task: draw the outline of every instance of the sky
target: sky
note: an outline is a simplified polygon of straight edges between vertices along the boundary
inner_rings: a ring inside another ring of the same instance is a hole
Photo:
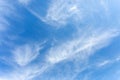
[[[0,80],[120,80],[120,0],[0,0]]]

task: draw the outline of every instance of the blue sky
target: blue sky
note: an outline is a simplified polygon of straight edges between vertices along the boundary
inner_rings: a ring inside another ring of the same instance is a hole
[[[120,23],[120,0],[0,0],[0,80],[120,80]]]

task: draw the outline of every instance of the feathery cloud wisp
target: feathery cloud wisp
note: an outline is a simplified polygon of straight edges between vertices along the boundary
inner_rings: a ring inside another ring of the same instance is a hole
[[[12,4],[10,4],[8,0],[0,0],[0,31],[6,30],[8,28],[9,24],[9,23],[6,18],[6,17],[10,16],[11,12],[12,14],[14,10],[14,6],[13,8]]]
[[[28,64],[33,60],[37,58],[36,57],[39,55],[39,52],[41,48],[39,45],[27,45],[29,44],[18,47],[14,50],[13,51],[15,61],[18,65],[23,66],[27,65]]]
[[[107,31],[102,31],[95,34],[93,35],[95,36],[86,35],[88,36],[83,36],[79,38],[75,38],[75,40],[71,40],[67,42],[62,44],[63,45],[56,46],[50,49],[49,53],[47,57],[47,60],[51,63],[57,63],[64,60],[68,59],[78,54],[81,55],[82,58],[87,57],[89,57],[91,54],[91,52],[96,51],[96,50],[101,48],[105,46],[109,43],[111,39],[119,35],[119,31],[118,33],[116,29],[116,31],[114,30],[109,30]]]
[[[31,0],[17,0],[21,3],[27,5],[29,4]]]
[[[76,29],[76,25],[78,26],[82,26],[80,27],[80,29],[86,32],[78,32],[77,37],[74,37],[73,39],[62,42],[56,46],[54,46],[48,50],[48,54],[44,54],[46,57],[44,61],[46,61],[41,67],[41,63],[37,62],[33,65],[32,62],[37,59],[38,61],[38,56],[40,52],[41,48],[39,45],[33,44],[27,44],[20,46],[16,47],[12,52],[13,52],[13,62],[15,62],[13,66],[15,65],[16,67],[7,77],[6,74],[2,74],[5,76],[0,76],[0,79],[5,80],[35,80],[32,78],[36,78],[34,77],[39,76],[52,66],[54,69],[54,64],[56,63],[60,63],[60,62],[69,60],[70,59],[75,57],[75,58],[79,56],[79,61],[81,61],[89,58],[94,52],[95,51],[100,49],[108,45],[111,40],[115,37],[119,35],[118,28],[117,30],[115,26],[113,29],[102,27],[103,29],[99,31],[97,31],[98,27],[98,23],[96,27],[96,23],[95,21],[91,21],[94,26],[93,25],[92,30],[89,30],[85,31],[87,29],[83,29],[82,27],[86,27],[80,25],[82,19],[83,21],[89,19],[86,17],[96,14],[95,17],[102,14],[100,10],[98,10],[101,6],[100,5],[96,6],[98,4],[100,4],[105,8],[103,9],[108,10],[108,8],[103,0],[101,1],[103,2],[99,3],[99,1],[94,0],[90,1],[88,0],[87,2],[83,0],[51,0],[51,3],[46,11],[46,12],[45,16],[42,16],[38,13],[43,12],[39,10],[39,5],[37,5],[36,11],[35,13],[34,9],[29,9],[29,4],[27,7],[26,5],[30,3],[28,2],[31,0],[19,0],[19,1],[23,7],[24,3],[25,5],[25,7],[36,16],[45,22],[51,25],[56,26],[55,24],[64,25],[68,23],[72,20],[74,25],[71,26],[74,26]],[[10,5],[8,0],[1,0],[0,3],[0,18],[0,31],[2,31],[6,29],[7,26],[8,28],[9,22],[5,17],[8,16],[12,16],[9,14],[14,13],[14,8],[11,3]],[[75,74],[73,71],[70,72],[76,76],[80,71],[81,70],[79,65],[77,65],[81,63],[76,63],[73,65],[77,66]],[[58,77],[60,80],[75,80],[74,77],[72,79],[68,74],[68,77],[60,78]],[[109,63],[109,61],[106,62],[106,61],[100,64],[101,66],[105,65]],[[69,74],[70,70],[71,69],[65,69],[65,71]],[[119,58],[115,60],[119,61]],[[94,18],[92,17],[90,20],[91,20]],[[80,34],[82,35],[79,36],[79,33]],[[85,68],[86,70],[86,66],[84,66]],[[98,19],[97,19],[98,21],[100,20]],[[104,23],[103,26],[105,25],[106,26]],[[75,34],[77,32],[76,30]],[[59,65],[56,66],[59,67]],[[87,4],[88,6],[85,5]],[[94,32],[95,30],[95,34]]]
[[[55,26],[61,26],[65,25],[70,22],[73,21],[78,24],[82,23],[84,20],[91,16],[95,15],[95,13],[100,13],[105,14],[103,13],[107,14],[105,13],[109,10],[109,6],[105,4],[108,4],[106,3],[107,1],[100,0],[100,1],[93,0],[93,1],[76,0],[70,0],[72,1],[68,0],[64,1],[65,0],[51,0],[49,6],[48,4],[46,9],[45,7],[44,15],[41,15],[41,10],[44,10],[41,5],[33,6],[35,7],[32,7],[36,9],[32,9],[31,7],[27,7],[28,10],[34,15],[41,20],[48,24]],[[97,3],[97,7],[96,5]],[[85,6],[86,5],[88,6]],[[102,12],[99,12],[100,11]]]

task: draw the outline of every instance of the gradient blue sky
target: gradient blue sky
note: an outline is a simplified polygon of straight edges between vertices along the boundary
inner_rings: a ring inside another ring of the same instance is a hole
[[[120,80],[120,0],[0,0],[0,80]]]

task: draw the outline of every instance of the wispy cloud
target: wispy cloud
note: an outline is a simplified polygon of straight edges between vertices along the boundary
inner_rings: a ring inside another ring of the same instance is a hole
[[[119,62],[120,61],[120,57],[118,55],[116,58],[104,60],[100,62],[97,63],[97,67],[102,67],[113,64],[114,63]]]
[[[119,55],[116,59],[116,61],[120,61],[120,57]]]
[[[64,24],[66,24],[69,17],[70,19],[70,17],[73,18],[79,18],[80,19],[82,17],[81,12],[79,5],[78,5],[80,1],[77,0],[73,1],[65,0],[67,1],[61,0],[62,1],[56,0],[57,1],[53,0],[50,6],[49,7],[48,11],[47,9],[47,14],[45,18],[46,20],[46,22],[54,24],[54,23],[58,23],[59,25]]]
[[[33,65],[30,64],[30,62],[36,59],[39,54],[39,50],[40,51],[42,47],[40,45],[32,44],[28,44],[16,47],[12,52],[13,52],[14,56],[13,55],[14,60],[19,66],[12,71],[14,72],[11,72],[10,77],[5,80],[8,80],[10,78],[16,80],[31,80],[38,76],[39,76],[47,70],[49,70],[52,65],[54,68],[54,64],[61,62],[65,60],[68,60],[77,56],[80,55],[79,60],[87,59],[88,57],[92,55],[92,52],[97,50],[101,48],[106,46],[109,41],[113,38],[119,34],[114,30],[108,30],[107,32],[101,31],[104,33],[99,32],[95,34],[94,35],[94,36],[84,34],[83,36],[79,36],[79,38],[75,38],[66,42],[61,45],[55,46],[50,49],[47,54],[48,54],[46,58],[45,59],[46,62],[42,65],[40,63]],[[73,79],[82,71],[78,71],[73,77],[72,75],[72,79]],[[67,77],[64,79],[68,79]],[[79,63],[75,64],[78,65],[78,64]],[[82,68],[83,70],[85,69],[83,68]],[[64,78],[59,78],[62,79]],[[85,68],[86,70],[86,67]]]
[[[81,58],[88,57],[90,56],[93,51],[97,51],[96,50],[106,46],[112,38],[116,37],[117,35],[118,37],[119,32],[113,30],[110,30],[106,31],[102,31],[92,35],[89,35],[89,33],[85,33],[86,36],[84,36],[84,35],[78,38],[76,38],[72,40],[70,40],[66,42],[61,45],[56,46],[50,49],[49,53],[47,57],[48,61],[51,63],[57,63],[67,59],[69,59],[79,54],[80,56],[81,54]],[[83,33],[78,33],[81,34]]]
[[[9,74],[6,74],[6,76],[2,76],[2,78],[0,75],[0,80],[33,80],[31,79],[35,77],[38,70],[38,68],[36,72],[36,69],[34,67],[30,68],[27,68],[27,67],[23,69],[19,68],[17,71],[17,69],[13,71]]]
[[[20,46],[16,48],[14,49],[16,50],[13,50],[14,59],[17,64],[21,66],[25,66],[35,59],[36,59],[39,54],[39,52],[42,47],[41,47],[38,45],[33,45],[25,44],[27,45]]]
[[[10,1],[5,0],[1,0],[0,3],[0,31],[2,31],[6,29],[9,24],[9,23],[5,17],[11,16],[10,15],[14,9],[13,6],[8,2]]]
[[[87,68],[87,66],[83,66],[82,69],[80,65],[78,64],[82,64],[78,62],[88,60],[89,57],[95,53],[95,51],[96,51],[109,45],[110,41],[115,37],[119,35],[119,28],[113,27],[107,28],[103,25],[102,29],[99,30],[98,26],[98,24],[96,28],[94,21],[93,22],[93,27],[89,27],[93,29],[90,29],[90,30],[86,27],[85,26],[79,27],[79,30],[75,32],[76,36],[71,39],[65,40],[67,41],[59,42],[62,44],[58,44],[54,46],[53,45],[50,49],[46,49],[48,50],[45,55],[44,62],[45,60],[44,64],[40,63],[39,61],[34,64],[30,64],[33,62],[37,59],[37,61],[40,54],[40,51],[43,47],[41,45],[37,44],[25,44],[20,46],[16,46],[12,51],[13,54],[12,59],[13,57],[13,62],[11,62],[12,66],[15,67],[10,74],[2,74],[5,76],[0,76],[0,80],[34,80],[35,77],[39,76],[46,71],[52,69],[49,67],[53,67],[54,68],[57,63],[63,63],[61,62],[66,61],[76,58],[80,60],[73,65],[77,66],[76,71],[77,72],[73,72],[74,76],[72,76],[72,79],[69,75],[66,77],[61,77],[60,80],[74,80],[75,77],[81,72]],[[42,20],[46,23],[55,26],[62,25],[62,26],[66,25],[69,21],[71,21],[75,22],[73,26],[76,28],[76,24],[78,26],[82,26],[79,24],[83,21],[84,22],[89,15],[91,16],[95,15],[92,13],[97,13],[96,10],[99,8],[96,8],[93,6],[91,7],[92,4],[90,5],[86,8],[86,2],[85,2],[82,0],[57,0],[52,0],[51,3],[46,11],[46,12],[45,16],[41,16],[39,13],[41,11],[37,10],[39,12],[35,12],[32,8],[31,10],[27,5],[26,7],[29,11],[37,17]],[[0,32],[6,30],[6,28],[10,25],[9,21],[4,17],[9,16],[11,17],[11,14],[14,13],[14,8],[11,3],[10,5],[8,0],[1,0],[0,3]],[[99,67],[102,67],[112,62],[108,60],[107,60],[98,64]],[[101,1],[99,4],[107,10],[108,10],[108,8],[104,1],[102,0]],[[26,5],[32,0],[17,0],[21,3]],[[120,60],[119,56],[116,60],[116,61],[120,61]],[[71,70],[67,69],[65,71],[67,72]],[[99,2],[95,2],[94,4],[98,3]],[[88,0],[87,5],[88,3],[90,4]],[[94,3],[95,0],[93,0]],[[95,12],[94,9],[95,8]]]
[[[44,66],[38,62],[37,64],[32,64],[30,63],[36,59],[38,59],[39,54],[40,56],[40,51],[43,47],[42,45],[44,44],[25,44],[27,45],[23,45],[16,47],[17,48],[13,49],[12,54],[13,52],[12,60],[8,61],[4,61],[7,62],[5,63],[9,65],[12,64],[11,67],[12,65],[13,69],[10,73],[2,73],[2,76],[0,76],[0,79],[5,80],[33,80],[33,78],[34,78],[42,73],[47,69],[47,65],[45,64]],[[5,74],[6,74],[7,75],[3,75]]]
[[[18,21],[17,14],[18,16],[17,11],[17,10],[15,6],[16,6],[12,1],[6,0],[0,0],[0,39],[1,37],[0,43],[2,44],[4,42],[4,38],[3,37],[7,36],[2,33],[7,33],[7,31],[11,29],[13,27],[13,23],[12,25],[10,20],[14,20],[12,19],[17,18]]]
[[[18,0],[19,2],[25,5],[27,5],[32,1],[30,0]]]
[[[98,64],[98,67],[101,67],[106,65],[110,63],[110,61],[108,60],[106,60]]]
[[[65,0],[51,0],[49,5],[48,6],[47,4],[48,8],[46,8],[44,12],[45,12],[43,17],[43,15],[41,15],[41,11],[38,9],[44,10],[41,5],[34,6],[35,9],[30,8],[32,7],[27,7],[28,10],[34,15],[38,18],[46,23],[51,25],[54,26],[63,26],[70,22],[74,22],[78,24],[77,25],[81,23],[89,17],[95,15],[94,13],[101,13],[99,12],[100,10],[102,14],[106,13],[104,14],[108,13],[109,5],[108,7],[107,1],[99,0],[101,1],[94,1],[96,0],[91,1],[77,0],[73,0],[75,1],[71,0],[71,1],[69,0],[63,1]],[[96,5],[97,3],[97,7]],[[86,5],[88,6],[85,6]]]
[[[108,0],[100,0],[100,3],[103,7],[108,14],[109,9],[108,2]]]
[[[8,25],[9,25],[8,21],[4,20],[4,18],[2,16],[0,19],[0,32],[2,32],[6,30]]]

